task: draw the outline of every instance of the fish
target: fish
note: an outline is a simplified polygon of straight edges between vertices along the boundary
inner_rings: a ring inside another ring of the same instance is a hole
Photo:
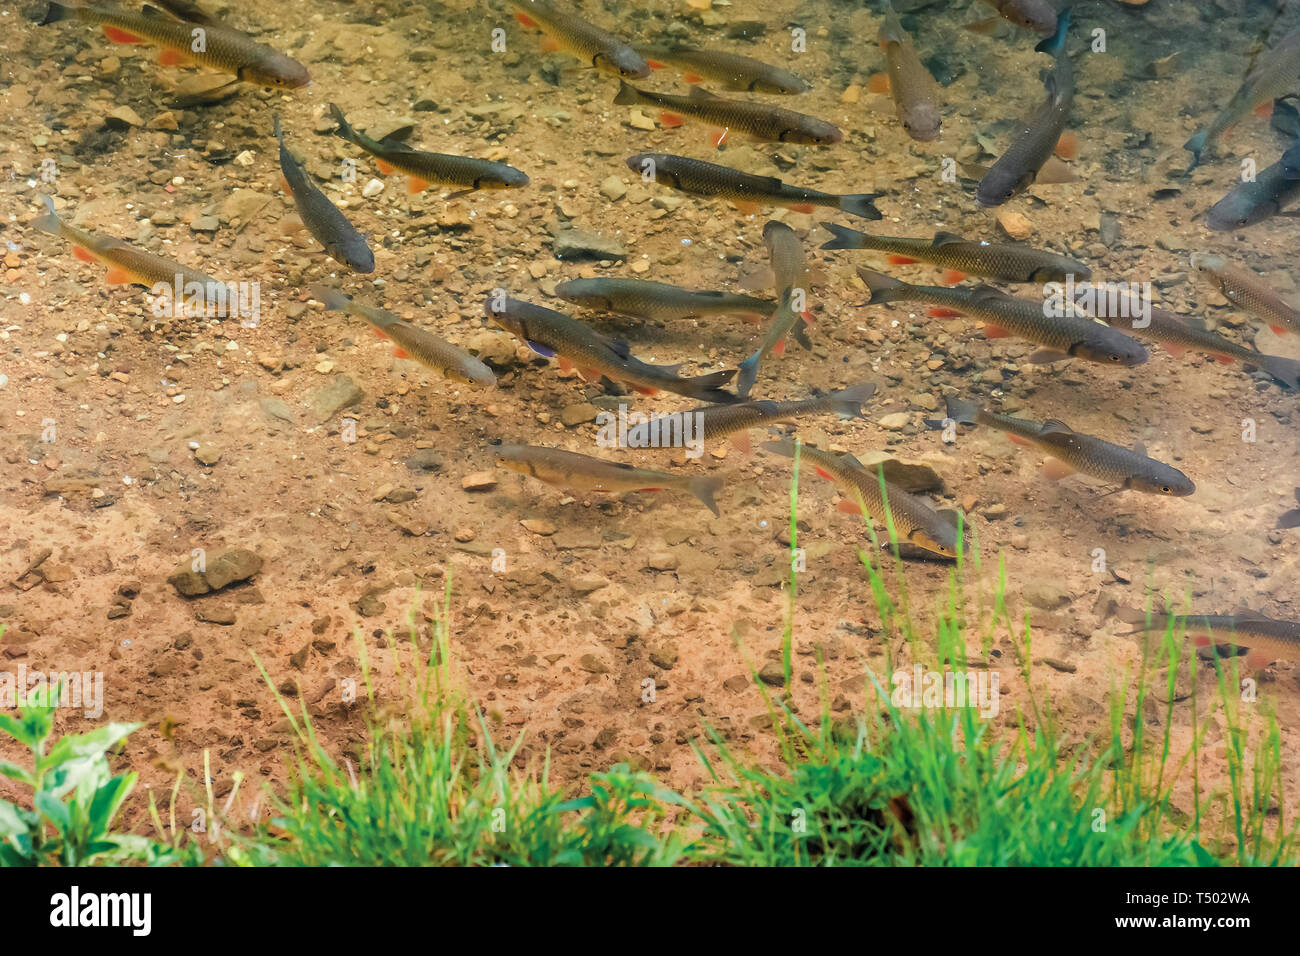
[[[207,13],[196,4],[186,0],[156,0],[156,5],[184,21],[207,25],[223,25],[220,20]]]
[[[740,452],[748,454],[751,450],[748,429],[785,422],[801,416],[834,413],[846,419],[860,416],[862,405],[870,399],[876,390],[876,383],[864,382],[826,395],[802,400],[784,401],[765,400],[727,405],[708,405],[686,412],[660,416],[629,426],[627,430],[627,447],[652,447],[651,436],[670,434],[683,416],[693,417],[695,434],[705,441],[727,437]]]
[[[285,145],[279,115],[274,117],[274,130],[279,146],[279,159],[285,187],[292,197],[298,213],[307,229],[321,244],[327,254],[336,261],[359,273],[367,274],[373,272],[375,265],[373,253],[364,238],[344,215],[311,180],[308,174]]]
[[[87,5],[50,2],[39,25],[76,19],[99,26],[110,41],[127,44],[147,42],[163,48],[158,62],[168,66],[192,63],[236,76],[238,80],[268,87],[294,89],[308,86],[311,82],[310,74],[302,64],[292,58],[254,40],[243,32],[215,23],[197,24],[172,18],[155,7],[147,5],[139,12]],[[196,43],[200,35],[203,43]]]
[[[94,235],[65,222],[59,218],[49,195],[40,194],[48,211],[33,220],[32,225],[44,232],[60,237],[72,244],[75,257],[86,262],[97,262],[108,267],[106,281],[110,284],[133,284],[153,288],[162,285],[174,290],[178,282],[183,288],[196,284],[202,287],[205,299],[210,301],[213,294],[225,289],[225,284],[200,271],[177,262],[134,247],[117,238]]]
[[[623,78],[643,79],[651,74],[650,66],[631,46],[614,35],[557,6],[549,0],[506,0],[515,13],[515,18],[523,26],[543,32],[554,46],[544,46],[544,49],[562,49],[602,72]]]
[[[987,286],[951,288],[910,285],[881,273],[859,267],[858,274],[869,287],[871,294],[869,305],[897,302],[921,302],[933,306],[929,314],[936,317],[965,314],[983,321],[987,338],[1016,336],[1044,347],[1027,358],[1031,363],[1046,363],[1077,357],[1096,363],[1131,367],[1145,363],[1149,356],[1147,350],[1135,339],[1078,311],[1063,308],[1060,315],[1048,315],[1044,302],[1015,298]]]
[[[576,367],[588,380],[597,380],[602,376],[631,385],[638,392],[650,395],[662,390],[713,403],[733,403],[739,401],[738,397],[722,388],[735,376],[735,370],[724,370],[688,378],[679,377],[680,364],[668,366],[648,364],[632,356],[626,343],[606,337],[583,323],[561,313],[520,300],[492,296],[486,301],[485,312],[492,321],[517,337],[540,355],[558,358],[562,370]]]
[[[1174,358],[1179,358],[1191,351],[1207,354],[1224,365],[1239,362],[1265,371],[1287,388],[1300,390],[1300,361],[1282,356],[1267,355],[1240,345],[1210,329],[1201,318],[1181,315],[1149,305],[1149,324],[1142,326],[1135,324],[1135,318],[1139,313],[1130,305],[1126,306],[1119,298],[1106,295],[1098,295],[1093,298],[1092,315],[1117,328],[1132,329],[1139,335],[1157,342]]]
[[[382,337],[394,342],[396,357],[413,359],[428,368],[442,373],[446,378],[466,384],[491,388],[496,385],[495,374],[478,359],[434,334],[385,310],[363,304],[335,289],[319,285],[312,285],[311,294],[325,305],[326,310],[346,312],[364,320]]]
[[[1246,664],[1252,670],[1260,670],[1278,660],[1300,661],[1300,623],[1275,620],[1251,611],[1244,611],[1233,615],[1211,614],[1184,614],[1146,613],[1133,609],[1121,608],[1117,613],[1120,619],[1136,627],[1130,634],[1160,632],[1184,635],[1200,648],[1214,645],[1227,647],[1236,655],[1242,649],[1247,649]]]
[[[627,158],[626,165],[644,178],[688,194],[730,200],[743,214],[755,214],[761,206],[781,206],[800,212],[811,213],[815,207],[830,207],[868,220],[880,220],[882,216],[873,203],[880,193],[836,194],[785,184],[780,178],[750,174],[725,166],[687,157],[660,153],[641,153]]]
[[[682,117],[690,117],[708,124],[718,130],[712,137],[713,144],[720,147],[732,129],[746,134],[758,141],[794,143],[808,145],[830,145],[843,141],[843,132],[833,124],[812,116],[762,102],[723,98],[694,85],[688,96],[658,93],[640,89],[620,80],[620,87],[613,101],[614,105],[644,105],[661,110],[661,121],[668,126],[681,125]]]
[[[767,333],[759,349],[740,363],[737,378],[737,392],[743,396],[748,396],[756,380],[759,366],[769,353],[784,354],[786,336],[790,333],[805,350],[812,347],[806,332],[799,322],[801,315],[806,321],[811,322],[811,315],[805,307],[809,277],[806,262],[797,236],[792,228],[774,219],[766,224],[763,235],[769,251],[775,286],[778,292],[778,304]]]
[[[1126,490],[1176,497],[1187,497],[1195,492],[1195,483],[1178,469],[1149,457],[1141,444],[1128,448],[1077,432],[1060,420],[1050,419],[1041,423],[991,412],[965,399],[949,397],[946,408],[947,420],[961,424],[991,427],[1007,434],[1014,443],[1035,447],[1052,458],[1044,467],[1045,476],[1054,481],[1078,472],[1095,477]],[[944,427],[946,421],[930,420],[926,423],[934,428]]]
[[[619,278],[580,278],[563,282],[555,286],[555,294],[561,299],[583,307],[654,320],[682,319],[725,314],[739,314],[756,321],[771,314],[777,305],[774,301],[742,294],[717,291],[692,291],[669,284],[646,280]]]
[[[996,9],[1000,17],[1018,26],[1044,36],[1050,36],[1055,33],[1058,25],[1058,15],[1050,0],[983,0]]]
[[[727,91],[795,95],[812,90],[812,85],[792,72],[743,55],[717,50],[707,50],[688,47],[639,46],[635,48],[653,70],[673,67],[683,72],[685,81],[693,84],[708,80],[716,83]]]
[[[1300,82],[1300,27],[1283,36],[1275,46],[1263,53],[1229,102],[1208,127],[1198,131],[1183,145],[1192,155],[1188,173],[1214,153],[1219,137],[1253,111],[1266,107],[1275,99],[1289,93],[1294,93]]]
[[[940,136],[942,121],[934,79],[921,61],[909,36],[903,28],[892,6],[887,6],[878,38],[886,59],[888,89],[894,99],[897,116],[904,129],[912,139],[923,142],[935,140]]]
[[[1228,263],[1224,257],[1207,253],[1196,253],[1191,256],[1191,264],[1202,276],[1207,277],[1223,296],[1239,308],[1264,320],[1277,335],[1300,333],[1300,312],[1286,302],[1264,282],[1262,278],[1250,270]]]
[[[1091,277],[1091,269],[1077,260],[1027,246],[973,241],[948,232],[937,232],[931,240],[869,235],[828,221],[821,224],[834,237],[822,246],[823,250],[863,249],[889,253],[889,262],[896,265],[924,261],[944,268],[944,282],[956,283],[971,275],[1018,283],[1043,283],[1051,281],[1064,281],[1072,274],[1076,280],[1085,280]]]
[[[1040,170],[1053,153],[1069,120],[1073,105],[1075,85],[1072,63],[1065,49],[1065,41],[1071,19],[1070,9],[1066,8],[1059,13],[1056,33],[1035,47],[1035,51],[1048,53],[1054,57],[1054,67],[1043,78],[1048,97],[1036,114],[1023,125],[1023,130],[980,181],[976,191],[976,203],[984,209],[1002,205],[1034,183]]]
[[[1218,232],[1249,227],[1278,215],[1300,195],[1300,140],[1296,140],[1286,151],[1278,161],[1258,173],[1253,181],[1239,183],[1205,213],[1204,220],[1207,227]]]
[[[525,173],[507,164],[476,158],[414,150],[398,140],[388,139],[377,141],[354,129],[337,106],[331,102],[330,110],[338,125],[336,135],[352,143],[373,156],[380,171],[386,175],[401,173],[408,176],[408,191],[413,195],[435,184],[462,187],[445,198],[450,200],[484,189],[507,189],[524,187],[531,181]]]
[[[655,491],[669,489],[685,491],[696,497],[718,517],[720,513],[714,498],[724,485],[724,479],[718,476],[673,475],[554,448],[513,444],[499,446],[494,453],[499,466],[562,488],[582,491],[607,492]]]
[[[906,543],[946,558],[955,558],[967,549],[961,529],[963,517],[953,509],[937,510],[924,500],[884,480],[884,491],[880,474],[869,469],[850,454],[837,455],[800,442],[798,451],[801,459],[812,463],[818,475],[834,482],[845,499],[837,508],[841,511],[860,514],[891,525],[899,543]],[[791,459],[796,455],[796,442],[787,439],[762,443],[760,448]]]
[[[1276,529],[1281,530],[1300,527],[1300,506],[1284,513],[1279,519]],[[1295,497],[1298,504],[1300,504],[1300,488],[1295,488]]]

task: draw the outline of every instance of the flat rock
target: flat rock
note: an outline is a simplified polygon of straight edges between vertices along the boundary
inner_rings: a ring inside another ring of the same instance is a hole
[[[326,385],[314,391],[308,399],[308,404],[316,418],[322,422],[327,421],[344,408],[360,403],[365,393],[348,375],[338,375]]]

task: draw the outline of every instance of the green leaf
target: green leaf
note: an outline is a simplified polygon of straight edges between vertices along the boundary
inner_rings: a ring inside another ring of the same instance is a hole
[[[71,822],[68,807],[45,790],[35,793],[34,800],[34,805],[46,818],[52,822],[58,831],[66,836]]]
[[[23,768],[6,761],[0,761],[0,776],[4,776],[25,784],[30,787],[35,787],[35,780],[33,776]]]
[[[7,839],[12,836],[25,833],[39,823],[39,815],[4,800],[0,800],[0,839]]]

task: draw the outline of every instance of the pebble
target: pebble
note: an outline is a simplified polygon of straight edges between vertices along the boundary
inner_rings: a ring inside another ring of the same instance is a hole
[[[462,479],[462,489],[468,491],[489,491],[497,485],[497,479],[495,473],[490,471],[483,471],[470,474]]]
[[[1030,237],[1035,232],[1030,221],[1024,214],[1009,210],[1002,210],[997,213],[997,223],[1010,238],[1023,240]]]
[[[907,426],[911,420],[910,414],[906,412],[898,412],[883,416],[878,423],[881,427],[887,430],[896,431],[900,430]]]
[[[550,536],[556,533],[557,528],[553,523],[544,519],[523,519],[519,522],[524,528],[534,534],[541,536]]]

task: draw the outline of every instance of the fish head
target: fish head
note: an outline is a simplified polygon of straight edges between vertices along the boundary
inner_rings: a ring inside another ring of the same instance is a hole
[[[593,310],[610,310],[611,304],[610,299],[581,280],[572,280],[558,284],[554,291],[558,297],[568,302]]]
[[[906,111],[901,120],[904,127],[910,137],[918,141],[932,141],[940,135],[942,120],[938,110],[930,103],[921,103]]]
[[[806,117],[799,125],[785,130],[780,134],[780,141],[808,145],[831,145],[840,143],[843,139],[843,132],[836,126],[828,122],[811,117]]]
[[[490,175],[482,178],[480,182],[480,188],[499,189],[520,188],[530,184],[530,177],[522,171],[504,164],[500,164],[494,167]]]
[[[1031,185],[1035,175],[1032,170],[1017,174],[1015,170],[1008,168],[1000,168],[995,164],[980,181],[976,191],[976,203],[983,208],[990,208],[1002,205]]]
[[[1192,495],[1196,489],[1194,482],[1179,470],[1161,463],[1154,463],[1158,465],[1145,473],[1128,478],[1127,485],[1130,489],[1146,493],[1174,497],[1186,497]]]
[[[1116,330],[1098,325],[1098,335],[1091,339],[1078,343],[1071,348],[1070,354],[1098,364],[1107,364],[1126,367],[1132,367],[1146,363],[1150,356],[1145,347],[1135,339]]]
[[[361,237],[348,237],[343,239],[328,242],[324,247],[328,255],[338,262],[348,265],[353,271],[364,274],[368,274],[374,271],[375,265],[374,256],[372,251]]]
[[[1199,273],[1212,275],[1227,265],[1225,257],[1209,253],[1195,253],[1190,256],[1190,266]]]
[[[504,330],[522,339],[526,338],[523,321],[510,306],[510,300],[501,300],[494,296],[490,296],[485,302],[484,310],[486,317]]]
[[[1275,202],[1252,203],[1237,200],[1230,195],[1213,206],[1204,214],[1204,221],[1207,227],[1216,231],[1226,231],[1251,226],[1276,215],[1279,210]]]
[[[305,66],[287,55],[274,51],[270,51],[253,63],[241,68],[238,74],[241,80],[267,87],[287,89],[296,89],[310,85],[312,81],[309,73]]]
[[[931,527],[923,529],[915,529],[909,536],[908,541],[914,546],[948,558],[956,558],[961,545],[956,525],[939,521],[932,523]]]
[[[592,65],[601,71],[627,79],[643,79],[650,76],[652,71],[649,65],[635,50],[625,46],[619,46],[609,50],[599,52],[593,59]]]
[[[454,371],[446,371],[446,377],[461,384],[492,388],[496,386],[496,378],[493,372],[480,361],[475,360],[467,363],[463,367]]]

